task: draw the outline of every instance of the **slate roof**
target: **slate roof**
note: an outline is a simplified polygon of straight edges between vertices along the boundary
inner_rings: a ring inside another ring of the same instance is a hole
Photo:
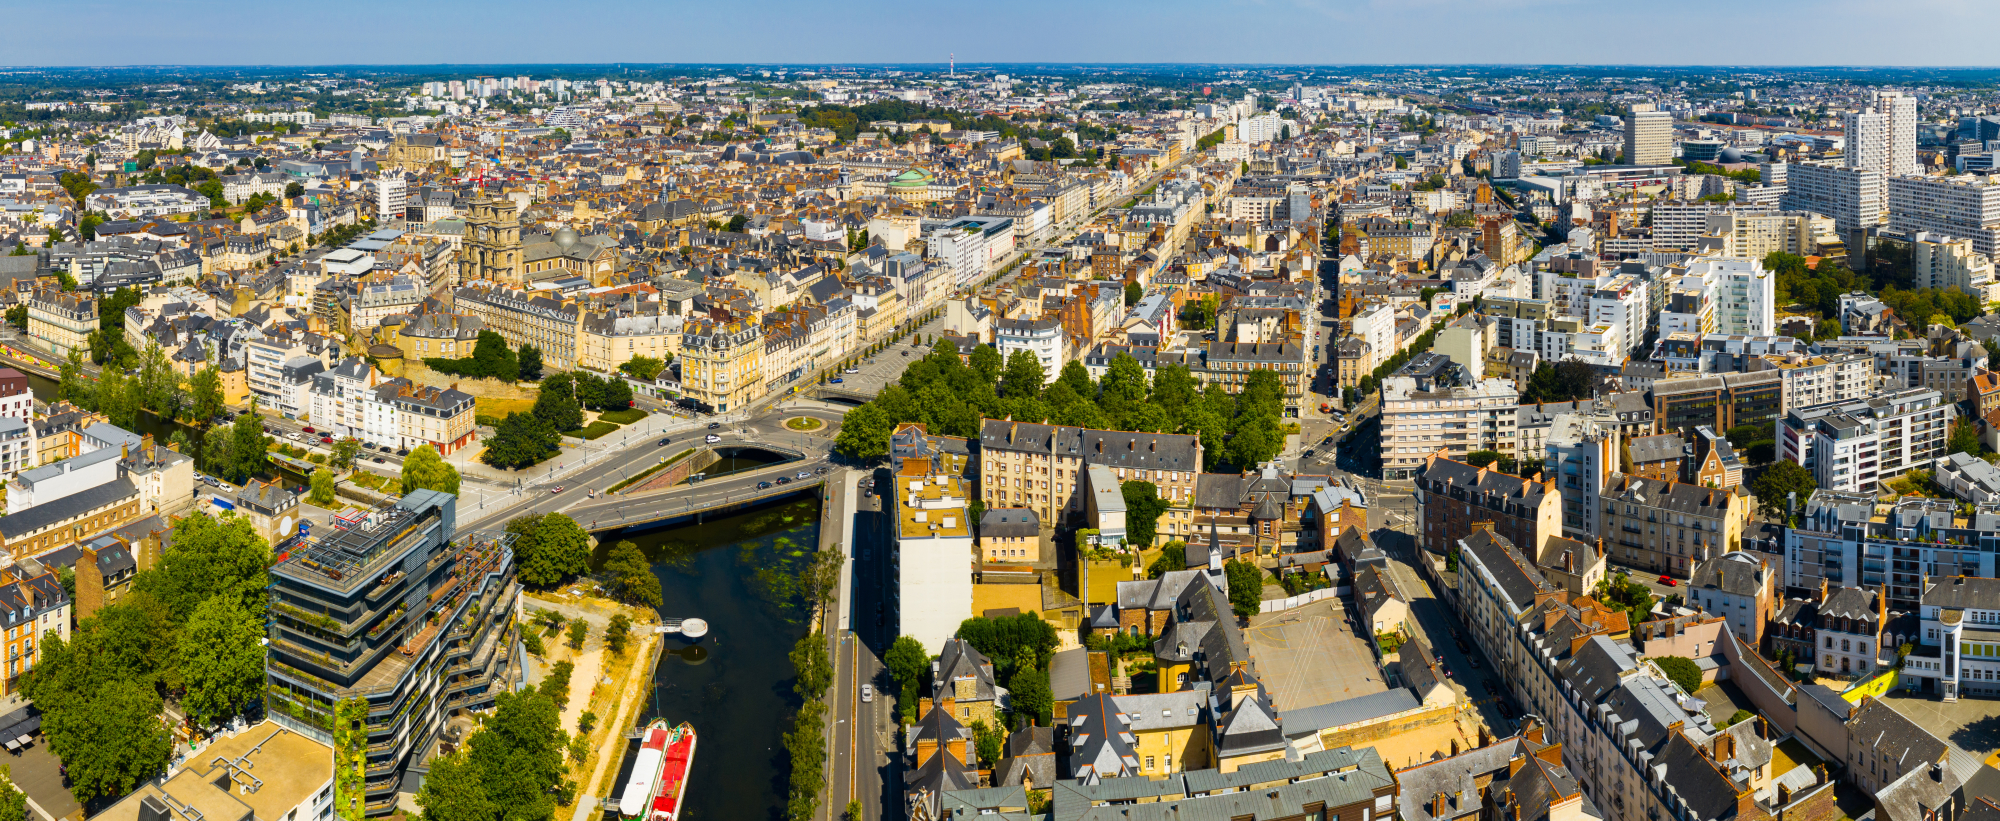
[[[1935,581],[1922,594],[1922,605],[1962,609],[2000,609],[2000,579],[1956,576]]]
[[[1301,737],[1327,728],[1344,726],[1418,708],[1421,702],[1407,689],[1398,688],[1329,703],[1296,709],[1281,710],[1279,714],[1288,737]]]
[[[1670,433],[1650,436],[1636,437],[1629,440],[1628,446],[1634,463],[1643,464],[1683,458],[1684,452],[1684,444],[1679,436]]]
[[[138,495],[138,490],[129,479],[121,477],[111,482],[23,510],[16,514],[0,517],[0,538],[11,540],[97,509],[115,505]]]
[[[1050,453],[1052,442],[1056,456],[1079,457],[1087,464],[1101,464],[1111,467],[1157,469],[1192,472],[1201,470],[1199,438],[1192,435],[1117,432],[991,419],[982,422],[980,447],[1017,452]]]
[[[1922,763],[1944,761],[1949,751],[1947,744],[1882,701],[1869,699],[1848,719],[1847,728],[1851,745],[1870,750],[1883,757],[1900,771],[1910,770]]]
[[[1879,617],[1879,592],[1873,589],[1846,587],[1840,587],[1829,590],[1824,601],[1817,605],[1817,613],[1822,616],[1872,621]]]
[[[1755,598],[1763,591],[1764,583],[1770,576],[1770,571],[1762,565],[1759,557],[1740,551],[1732,551],[1721,556],[1701,562],[1690,577],[1689,586],[1698,589],[1712,589],[1729,595]]]
[[[1487,528],[1479,528],[1460,541],[1461,553],[1473,555],[1499,585],[1501,593],[1519,610],[1525,611],[1531,606],[1537,593],[1553,592],[1554,588],[1515,547],[1510,541]]]
[[[1136,773],[1140,766],[1135,750],[1137,741],[1128,728],[1116,701],[1109,694],[1092,694],[1070,705],[1068,712],[1069,743],[1068,776],[1089,782]]]
[[[1021,508],[993,508],[985,511],[979,522],[979,532],[982,537],[1009,537],[1038,538],[1040,533],[1039,519],[1033,509]]]

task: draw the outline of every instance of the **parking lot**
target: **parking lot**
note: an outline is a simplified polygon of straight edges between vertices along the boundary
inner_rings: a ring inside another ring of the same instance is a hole
[[[1330,599],[1286,611],[1253,616],[1245,635],[1260,672],[1282,710],[1315,706],[1386,691],[1388,687],[1376,663],[1372,648],[1349,626],[1344,609],[1338,599]]]
[[[45,740],[38,737],[33,744],[21,752],[0,757],[0,763],[8,766],[10,778],[46,816],[42,817],[31,811],[28,821],[49,821],[80,816],[81,805],[74,799],[61,774],[59,760],[48,750]]]
[[[859,373],[841,373],[842,384],[827,386],[870,395],[878,394],[888,383],[898,379],[911,362],[928,353],[928,349],[906,341],[895,344],[874,355],[871,362],[865,360],[855,365]]]

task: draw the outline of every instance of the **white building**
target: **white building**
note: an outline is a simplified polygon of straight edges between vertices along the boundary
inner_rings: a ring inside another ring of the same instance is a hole
[[[971,495],[964,479],[955,475],[895,476],[895,501],[897,518],[896,565],[898,569],[897,606],[904,632],[920,642],[928,653],[939,653],[963,621],[972,616],[972,575],[976,557],[968,515]]]
[[[1054,316],[1038,319],[999,319],[993,323],[995,346],[1005,361],[1018,351],[1027,351],[1042,364],[1044,384],[1056,378],[1068,359],[1066,340],[1060,320]]]
[[[1473,386],[1429,391],[1418,390],[1417,381],[1412,377],[1393,376],[1383,380],[1381,437],[1385,478],[1406,480],[1422,465],[1425,457],[1443,450],[1449,458],[1462,461],[1472,451],[1489,450],[1512,456],[1515,449],[1515,428],[1518,393],[1511,379],[1487,378]]]
[[[377,200],[377,220],[385,224],[391,220],[404,218],[407,205],[408,184],[405,178],[399,174],[386,174],[375,181]]]
[[[1777,431],[1777,456],[1812,470],[1819,488],[1840,492],[1861,493],[1876,491],[1879,483],[1891,481],[1913,470],[1927,469],[1946,452],[1947,432],[1954,415],[1952,403],[1939,391],[1926,388],[1909,388],[1851,401],[1791,409]]]
[[[1854,169],[1823,162],[1805,162],[1788,165],[1786,192],[1780,203],[1785,211],[1809,211],[1833,218],[1838,230],[1845,232],[1882,225],[1885,183],[1881,172],[1870,169]]]
[[[1898,91],[1876,90],[1864,104],[1863,110],[1845,115],[1847,167],[1875,171],[1887,178],[1918,173],[1916,145],[1917,139],[1918,105],[1915,98]]]
[[[1887,182],[1888,224],[1890,228],[1912,234],[1926,232],[1971,240],[1974,251],[1990,256],[2000,249],[2000,182],[1989,176],[1913,176],[1889,178]]]
[[[1653,110],[1650,104],[1633,104],[1633,111],[1625,119],[1624,152],[1627,166],[1669,165],[1673,160],[1673,116],[1671,112]]]
[[[936,255],[951,269],[956,284],[961,287],[969,287],[982,280],[997,267],[1002,260],[1014,251],[1015,243],[1012,218],[992,216],[969,216],[951,221],[933,231],[932,237]]]
[[[1990,256],[1976,250],[1975,240],[1922,232],[1915,235],[1912,244],[1912,263],[1915,285],[1920,288],[1951,288],[1973,295],[1983,304],[2000,301],[2000,284],[1995,281],[1994,266]]]

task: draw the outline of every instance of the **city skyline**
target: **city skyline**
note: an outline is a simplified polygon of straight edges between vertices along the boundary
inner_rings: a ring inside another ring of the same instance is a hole
[[[362,0],[332,17],[304,4],[284,3],[262,8],[303,13],[316,22],[262,40],[200,14],[163,13],[159,4],[100,1],[16,9],[17,30],[65,32],[59,36],[16,38],[5,61],[16,67],[491,63],[800,63],[937,61],[954,52],[963,64],[1037,62],[1364,65],[1628,65],[1990,67],[1977,32],[2000,21],[2000,8],[1938,0],[1896,5],[1779,3],[1760,7],[1760,16],[1788,21],[1784,35],[1750,43],[1719,37],[1685,37],[1689,20],[1722,20],[1740,7],[1707,1],[1659,7],[1597,6],[1536,0],[1490,3],[1437,0],[1406,4],[1288,0],[1206,4],[1176,0],[1139,9],[1129,3],[1065,4],[1033,2],[993,15],[989,6],[923,6],[887,0],[846,4],[834,15],[795,0],[766,2],[752,19],[733,6],[647,5],[611,0],[569,3],[557,14],[521,2],[408,4]],[[577,27],[577,37],[551,37],[546,26],[522,24],[540,15]],[[1422,42],[1366,33],[1424,31]],[[1945,12],[1958,22],[1947,28],[1930,24]]]

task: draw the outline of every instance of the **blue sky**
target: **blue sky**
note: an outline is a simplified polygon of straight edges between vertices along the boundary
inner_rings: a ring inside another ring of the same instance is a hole
[[[244,5],[188,0],[72,0],[60,3],[0,2],[10,22],[0,65],[579,63],[584,62],[938,62],[954,51],[961,62],[1481,63],[1699,65],[1998,65],[2000,56],[1987,41],[2000,19],[2000,4],[1984,0],[1862,0],[1731,2],[1680,0],[1019,0],[1000,3],[910,2],[906,0],[764,0],[690,3],[677,0],[481,0],[355,0],[338,4],[280,0]]]

